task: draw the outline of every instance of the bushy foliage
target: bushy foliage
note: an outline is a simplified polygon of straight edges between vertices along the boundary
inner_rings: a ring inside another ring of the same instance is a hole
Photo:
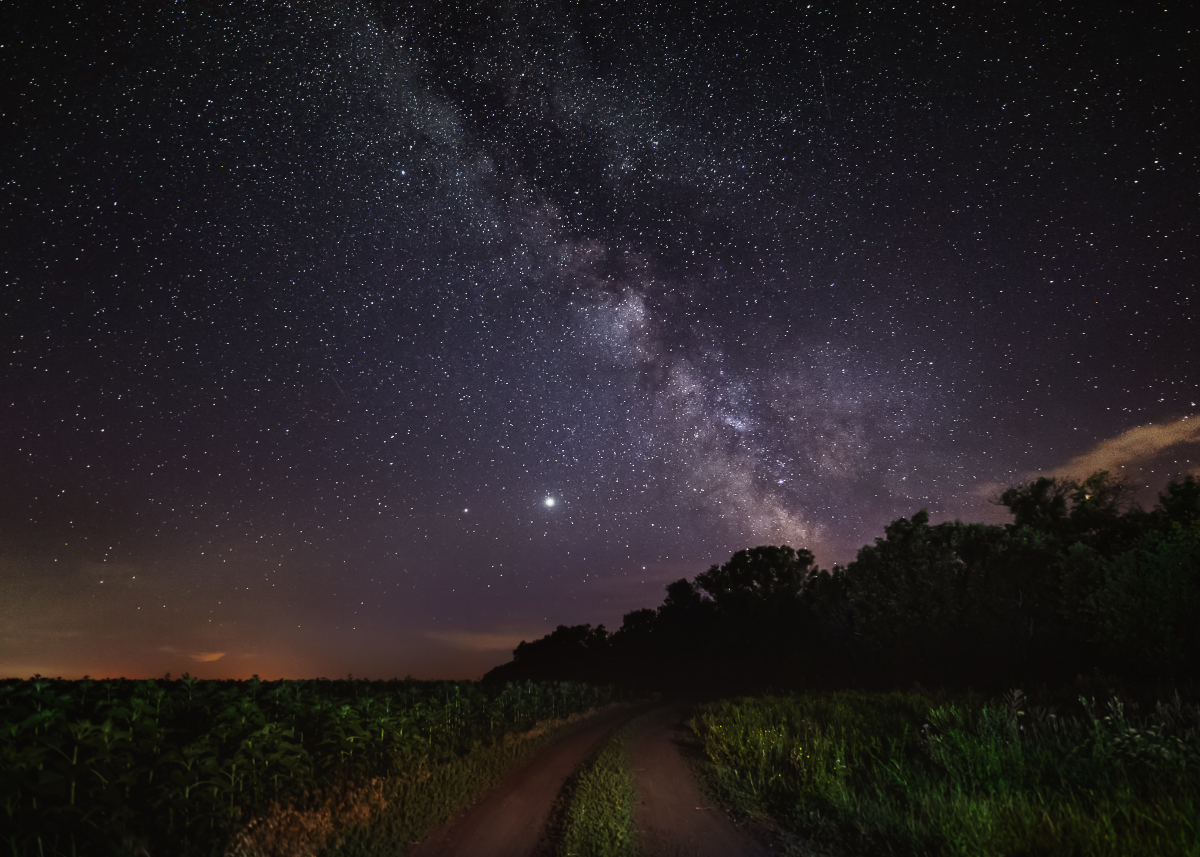
[[[905,657],[924,663],[944,662],[947,649],[969,637],[976,648],[996,642],[989,638],[1005,620],[994,615],[998,608],[1010,614],[1008,594],[990,562],[1004,536],[1003,528],[949,522],[930,527],[928,514],[923,510],[908,519],[899,519],[886,527],[886,536],[861,549],[847,573],[849,599],[860,645],[874,656]]]
[[[1200,523],[1185,527],[1176,522],[1169,531],[1147,533],[1130,549],[1108,558],[1078,543],[1070,549],[1067,571],[1080,596],[1071,606],[1088,641],[1104,653],[1111,662],[1124,669],[1150,668],[1170,674],[1183,672],[1197,665],[1200,651]]]

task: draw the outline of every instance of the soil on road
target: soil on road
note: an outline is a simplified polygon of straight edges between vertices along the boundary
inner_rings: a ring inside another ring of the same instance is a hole
[[[531,761],[511,773],[495,788],[474,805],[461,812],[408,852],[409,857],[530,857],[547,848],[544,836],[554,805],[569,777],[577,771],[594,745],[618,726],[645,709],[622,708],[600,717],[541,750]]]
[[[673,704],[648,715],[646,728],[635,738],[630,753],[630,764],[636,783],[638,797],[634,813],[641,852],[649,857],[764,857],[772,852],[736,824],[701,792],[691,767],[682,755],[678,734],[690,706]]]

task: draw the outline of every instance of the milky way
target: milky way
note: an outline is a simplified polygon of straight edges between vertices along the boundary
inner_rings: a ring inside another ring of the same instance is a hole
[[[358,3],[64,7],[28,2],[13,14],[14,34],[1,49],[11,88],[4,162],[4,497],[0,506],[0,674],[477,675],[517,642],[564,622],[619,623],[622,612],[660,602],[663,584],[758,543],[810,547],[823,565],[847,561],[890,520],[927,507],[936,518],[1005,520],[990,498],[1032,474],[1103,463],[1150,493],[1200,462],[1197,316],[1197,48],[1187,10],[885,8],[875,4],[723,12],[568,4],[483,4],[464,10]]]

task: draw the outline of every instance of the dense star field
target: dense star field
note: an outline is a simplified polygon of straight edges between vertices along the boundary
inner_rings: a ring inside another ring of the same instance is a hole
[[[663,585],[755,544],[807,546],[822,565],[848,561],[891,520],[927,507],[934,519],[1007,521],[996,495],[1038,473],[1078,476],[1102,467],[1124,475],[1150,498],[1171,478],[1200,469],[1197,19],[1187,3],[1121,8],[847,4],[663,8],[656,4],[516,3],[21,3],[6,4],[2,242],[4,367],[0,379],[0,675],[404,676],[474,677],[559,623],[619,623],[622,612],[659,603]]]

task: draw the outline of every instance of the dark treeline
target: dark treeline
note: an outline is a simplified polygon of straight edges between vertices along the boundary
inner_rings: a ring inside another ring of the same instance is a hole
[[[1014,518],[1005,526],[949,522],[931,525],[925,510],[893,522],[846,567],[818,568],[809,550],[767,546],[740,551],[724,564],[668,585],[661,606],[627,613],[616,633],[588,625],[562,626],[542,639],[518,645],[512,661],[489,672],[485,682],[522,678],[616,681],[651,686],[895,686],[918,681],[935,685],[989,687],[1012,681],[1059,684],[1081,675],[1123,677],[1138,681],[1176,681],[1200,674],[1200,483],[1192,476],[1169,485],[1149,512],[1131,502],[1126,486],[1100,471],[1082,482],[1045,478],[1004,492],[1000,500]]]

